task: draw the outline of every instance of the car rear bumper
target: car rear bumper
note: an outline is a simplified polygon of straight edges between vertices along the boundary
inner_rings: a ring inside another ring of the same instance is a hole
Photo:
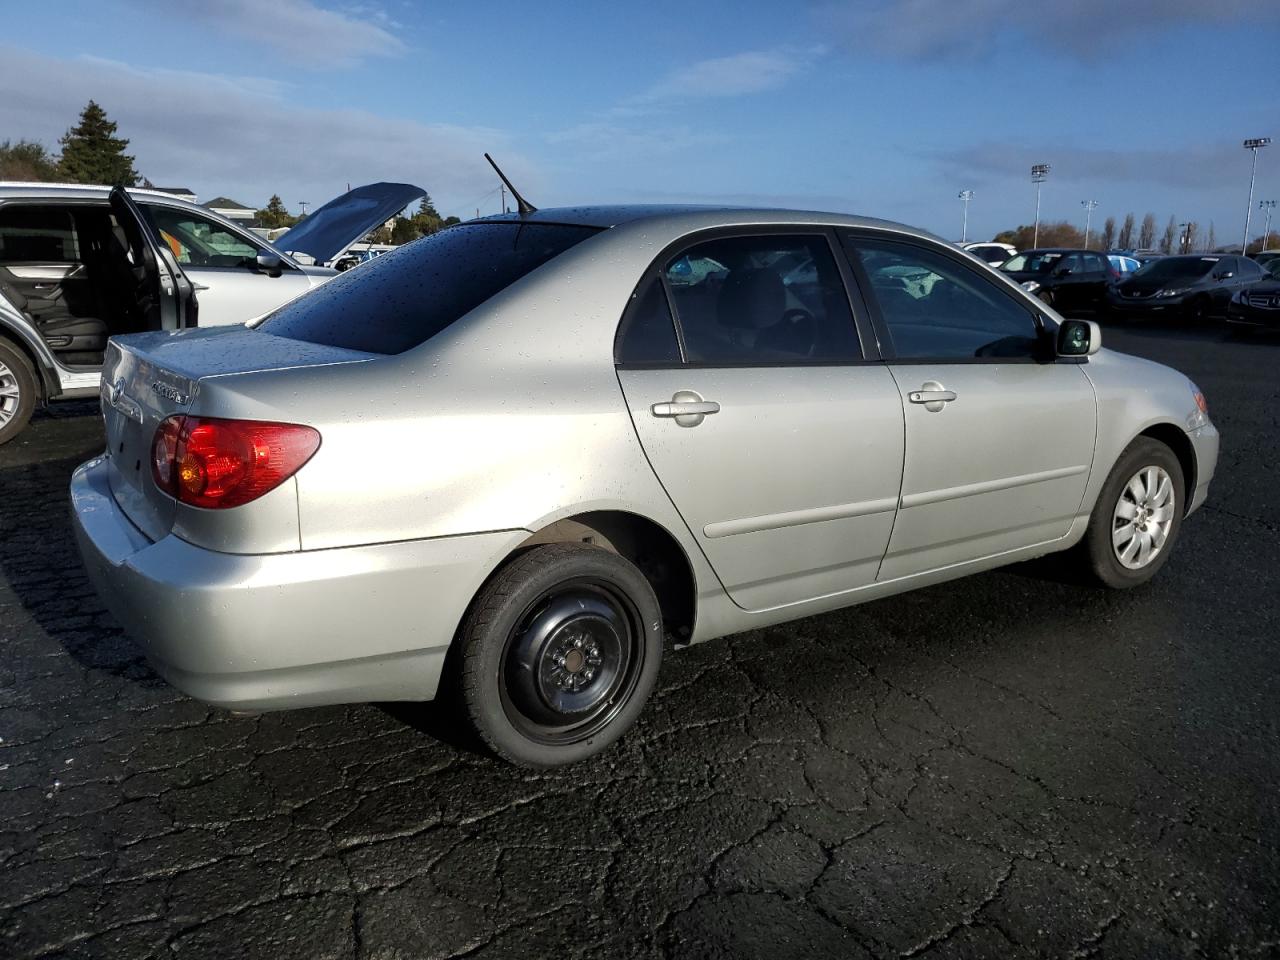
[[[232,555],[196,547],[172,535],[153,542],[130,523],[109,492],[106,460],[100,457],[78,467],[71,481],[72,510],[82,559],[99,594],[160,675],[182,691],[205,702],[236,709],[259,710],[378,700],[429,700],[435,695],[449,646],[467,606],[489,572],[528,533],[511,531],[269,555]]]

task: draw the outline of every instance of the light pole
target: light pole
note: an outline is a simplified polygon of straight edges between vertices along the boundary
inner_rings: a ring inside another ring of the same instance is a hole
[[[1081,204],[1086,210],[1085,249],[1089,249],[1089,242],[1091,219],[1092,212],[1100,203],[1096,200],[1082,200]]]
[[[309,206],[309,202],[305,201],[298,201],[302,217],[305,217],[307,214],[307,207]]]
[[[1188,234],[1189,223],[1183,222],[1178,225],[1179,229],[1178,244],[1178,253],[1183,253],[1187,252],[1186,247],[1189,239]]]
[[[1268,240],[1270,233],[1270,223],[1272,216],[1272,212],[1276,205],[1276,200],[1263,200],[1259,202],[1259,207],[1266,210],[1266,216],[1262,242],[1262,249],[1266,250]]]
[[[1256,171],[1256,167],[1258,150],[1270,144],[1272,138],[1266,137],[1245,139],[1242,144],[1245,149],[1249,149],[1252,153],[1252,163],[1249,190],[1249,196],[1246,208],[1246,218],[1244,234],[1244,240],[1242,246],[1242,255],[1247,255],[1248,238]]]
[[[1040,217],[1041,195],[1041,185],[1047,178],[1050,168],[1050,164],[1034,164],[1031,168],[1031,178],[1036,187],[1036,210],[1033,240],[1033,248],[1038,247],[1038,230]]]
[[[973,199],[974,191],[970,189],[964,189],[959,192],[958,196],[963,202],[962,237],[961,244],[965,243],[967,239],[967,213],[969,202]]]

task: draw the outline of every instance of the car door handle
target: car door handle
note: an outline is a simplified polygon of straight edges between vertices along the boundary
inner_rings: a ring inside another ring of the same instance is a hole
[[[936,402],[947,402],[954,401],[957,397],[954,391],[946,390],[936,389],[934,390],[920,390],[909,393],[908,397],[910,402],[920,404],[928,404]]]
[[[908,393],[907,398],[911,403],[924,405],[926,410],[934,413],[942,411],[946,404],[957,399],[956,392],[945,389],[943,385],[935,381],[926,381],[918,390]]]
[[[671,401],[654,403],[649,409],[654,417],[665,418],[674,418],[678,425],[686,427],[698,426],[706,416],[721,412],[719,402],[705,400],[694,391],[678,391],[673,396]]]
[[[209,289],[208,285],[202,284],[191,280],[191,287],[194,292],[198,292],[205,291]]]

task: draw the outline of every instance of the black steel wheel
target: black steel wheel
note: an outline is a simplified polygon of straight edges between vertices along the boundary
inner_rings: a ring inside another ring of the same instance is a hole
[[[480,737],[498,754],[520,765],[544,767],[572,762],[600,752],[614,742],[636,718],[655,681],[662,648],[661,614],[650,584],[633,564],[612,552],[584,543],[540,545],[518,556],[498,572],[477,596],[460,635],[463,700]]]

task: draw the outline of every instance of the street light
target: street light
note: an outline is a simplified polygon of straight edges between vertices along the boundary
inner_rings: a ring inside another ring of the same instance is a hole
[[[1268,240],[1270,233],[1270,223],[1272,216],[1272,212],[1276,206],[1276,200],[1261,200],[1259,204],[1260,209],[1266,209],[1266,215],[1265,225],[1263,233],[1262,249],[1266,249]]]
[[[1185,248],[1187,248],[1189,241],[1188,230],[1191,223],[1183,222],[1178,225],[1179,230],[1178,241],[1178,253],[1190,252]]]
[[[1033,248],[1038,247],[1038,231],[1040,216],[1041,185],[1046,180],[1050,170],[1050,164],[1034,164],[1031,168],[1031,180],[1036,186],[1036,210],[1033,240]]]
[[[1082,200],[1081,204],[1086,210],[1086,220],[1085,241],[1084,245],[1086,250],[1089,249],[1089,241],[1091,218],[1092,212],[1100,203],[1096,200]]]
[[[974,191],[970,189],[960,190],[958,196],[963,202],[962,236],[961,243],[965,243],[967,239],[967,213],[969,202],[973,199]]]
[[[1246,208],[1246,218],[1244,234],[1244,240],[1242,246],[1242,254],[1247,255],[1248,238],[1251,212],[1252,208],[1258,150],[1270,144],[1271,138],[1267,137],[1244,139],[1242,146],[1252,151],[1252,164],[1249,191],[1249,196]]]

